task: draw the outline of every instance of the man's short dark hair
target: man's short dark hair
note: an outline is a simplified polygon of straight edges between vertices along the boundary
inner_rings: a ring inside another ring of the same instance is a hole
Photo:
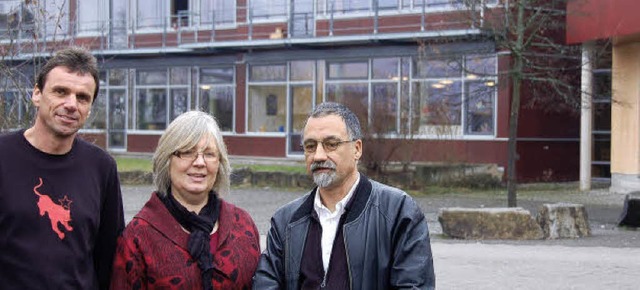
[[[361,127],[359,121],[357,117],[349,108],[342,104],[333,102],[324,102],[317,106],[310,115],[310,118],[315,118],[322,117],[330,115],[336,115],[342,118],[345,123],[350,140],[355,140],[362,139],[362,134]]]
[[[43,91],[47,77],[50,71],[57,67],[65,67],[69,69],[71,73],[89,74],[92,76],[95,82],[95,87],[93,101],[97,98],[99,90],[99,76],[97,62],[96,58],[88,51],[86,49],[78,47],[69,47],[60,50],[50,59],[47,62],[41,69],[38,74],[36,80],[36,85],[40,91]]]

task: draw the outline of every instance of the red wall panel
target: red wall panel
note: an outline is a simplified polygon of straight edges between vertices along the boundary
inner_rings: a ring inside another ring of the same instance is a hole
[[[519,158],[516,165],[518,173],[518,180],[524,182],[572,181],[578,180],[579,174],[579,141],[518,141],[518,152]]]
[[[636,0],[575,0],[568,3],[567,8],[567,29],[566,38],[568,43],[579,43],[591,40],[602,39],[619,36],[625,36],[640,33],[640,17],[637,16],[640,9],[640,1]]]
[[[230,155],[248,156],[271,157],[286,157],[286,138],[282,137],[259,137],[229,136],[225,136],[224,140]]]
[[[235,131],[238,133],[245,133],[245,129],[246,99],[247,99],[246,92],[246,83],[247,75],[246,77],[247,65],[243,63],[236,65],[236,94],[235,117]]]
[[[106,134],[104,133],[82,133],[78,135],[86,141],[94,144],[104,149],[106,148]]]
[[[127,147],[128,145],[127,152],[154,152],[157,146],[158,141],[161,135],[137,135],[129,134],[127,137]]]

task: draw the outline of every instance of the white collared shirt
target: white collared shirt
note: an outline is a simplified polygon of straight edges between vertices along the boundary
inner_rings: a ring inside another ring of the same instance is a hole
[[[321,241],[321,246],[323,265],[326,274],[331,256],[332,249],[340,219],[342,215],[345,211],[345,207],[353,195],[361,177],[358,172],[358,178],[346,196],[336,204],[334,213],[322,204],[320,197],[319,190],[316,193],[314,201],[314,209],[318,216],[322,228]]]

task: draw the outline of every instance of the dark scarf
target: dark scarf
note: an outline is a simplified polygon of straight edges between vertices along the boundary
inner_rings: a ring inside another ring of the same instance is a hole
[[[188,243],[188,250],[192,258],[196,261],[201,272],[204,290],[213,290],[212,280],[213,270],[213,257],[210,250],[210,235],[219,216],[220,208],[220,203],[216,194],[213,190],[209,194],[207,204],[203,207],[197,216],[194,212],[190,212],[175,199],[170,190],[165,196],[157,194],[171,214],[179,223],[184,228],[190,232]]]

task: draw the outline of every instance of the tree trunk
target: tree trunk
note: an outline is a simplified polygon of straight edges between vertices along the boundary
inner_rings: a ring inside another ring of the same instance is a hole
[[[516,41],[512,50],[513,54],[512,83],[512,92],[510,116],[509,122],[507,178],[507,201],[509,207],[517,207],[517,179],[516,162],[518,158],[517,149],[517,138],[521,93],[521,87],[523,75],[523,66],[524,58],[523,54],[524,48],[525,27],[524,22],[524,3],[516,2],[517,7],[516,32]]]

